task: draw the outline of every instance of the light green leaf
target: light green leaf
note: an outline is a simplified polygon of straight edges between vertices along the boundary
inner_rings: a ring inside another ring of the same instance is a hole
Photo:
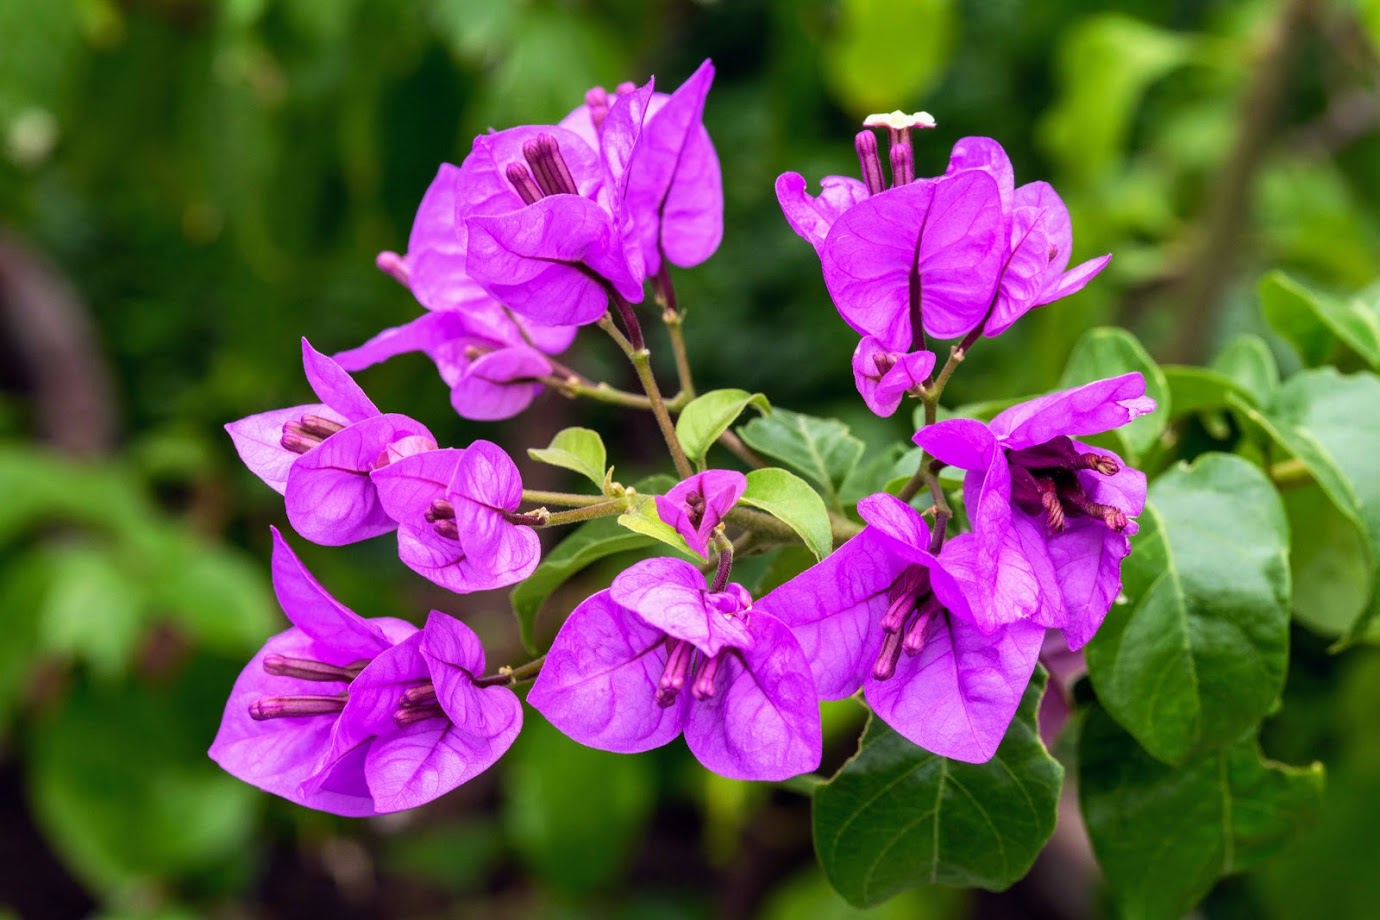
[[[775,408],[770,414],[752,421],[737,430],[744,442],[760,453],[774,458],[800,472],[820,489],[830,507],[841,510],[840,492],[842,485],[859,461],[865,448],[864,442],[851,434],[846,424],[834,419],[823,419]]]
[[[740,389],[723,389],[706,393],[691,401],[681,412],[675,426],[676,435],[686,453],[690,458],[703,465],[706,451],[749,405],[767,413],[771,408],[765,396],[759,393],[752,394]]]
[[[73,656],[89,665],[96,674],[107,679],[123,674],[135,650],[145,625],[147,600],[145,584],[121,564],[111,548],[92,544],[75,544],[56,551],[50,560],[54,568],[39,620],[39,639],[41,647],[49,651]]]
[[[704,558],[690,548],[684,539],[675,528],[662,521],[658,514],[653,496],[637,494],[633,496],[628,509],[618,517],[617,522],[623,527],[651,538],[668,546],[690,559],[698,561]]]
[[[1101,710],[1094,707],[1085,721],[1080,738],[1080,801],[1098,861],[1126,920],[1174,920],[1189,913],[1219,877],[1245,870],[1282,850],[1314,821],[1322,803],[1324,773],[1320,763],[1298,769],[1264,760],[1254,733],[1218,750],[1197,756],[1175,769],[1150,757]]]
[[[600,435],[591,429],[573,427],[562,430],[556,434],[546,449],[529,449],[528,454],[533,460],[574,471],[588,479],[598,488],[602,488],[605,480],[606,466],[606,450]]]
[[[1168,424],[1174,409],[1165,375],[1136,338],[1125,330],[1113,327],[1100,327],[1087,330],[1075,345],[1059,384],[1060,390],[1135,371],[1139,372],[1145,377],[1147,395],[1155,399],[1158,405],[1157,411],[1136,418],[1112,433],[1131,460],[1139,459],[1156,443]]]
[[[751,471],[747,476],[747,489],[739,500],[741,504],[760,509],[788,524],[800,536],[817,560],[821,560],[832,551],[832,531],[828,512],[818,493],[806,482],[788,471],[776,468]]]
[[[919,98],[943,74],[949,59],[957,23],[953,0],[913,0],[900,4],[883,0],[843,0],[837,11],[839,25],[823,46],[823,59],[827,86],[849,111],[858,116],[894,110],[900,100]]]
[[[1380,369],[1380,290],[1372,288],[1363,295],[1344,300],[1309,288],[1281,271],[1273,271],[1262,279],[1259,289],[1262,313],[1267,323],[1296,349],[1306,366],[1325,364],[1338,340],[1363,357],[1373,368]]]
[[[1162,369],[1170,394],[1171,419],[1202,412],[1227,408],[1230,404],[1229,396],[1234,396],[1249,401],[1256,401],[1256,395],[1230,376],[1207,368],[1179,365],[1166,365]]]
[[[1265,341],[1258,336],[1243,333],[1231,339],[1214,358],[1211,364],[1212,369],[1231,378],[1250,394],[1250,401],[1259,406],[1267,406],[1272,403],[1280,385],[1280,373],[1273,354]]]
[[[1086,652],[1092,682],[1103,705],[1151,754],[1168,763],[1182,763],[1195,753],[1229,743],[1263,719],[1282,691],[1288,657],[1289,533],[1281,501],[1270,481],[1257,467],[1238,457],[1211,453],[1169,471],[1151,485],[1131,554],[1123,564],[1125,603],[1115,604]]]
[[[1043,668],[1037,668],[1015,717],[994,757],[985,764],[970,764],[939,757],[914,745],[873,716],[858,752],[827,784],[817,788],[812,802],[816,852],[833,886],[849,902],[860,907],[881,903],[905,888],[934,883],[1002,891],[1024,876],[1053,831],[1064,769],[1045,750],[1036,729],[1036,711],[1046,681]]]

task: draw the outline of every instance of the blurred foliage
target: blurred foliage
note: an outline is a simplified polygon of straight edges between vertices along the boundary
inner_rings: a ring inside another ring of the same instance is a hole
[[[676,280],[700,388],[741,387],[785,408],[840,418],[871,449],[908,437],[906,414],[880,421],[861,408],[845,371],[852,345],[829,305],[812,251],[785,227],[771,190],[778,172],[855,174],[851,136],[867,111],[928,109],[940,123],[918,146],[919,173],[940,171],[956,138],[992,134],[1009,150],[1020,182],[1047,178],[1064,194],[1076,229],[1074,260],[1113,251],[1111,267],[1087,290],[977,348],[953,383],[951,405],[1007,398],[1093,375],[1109,361],[1170,361],[1162,384],[1192,446],[1218,444],[1243,418],[1257,429],[1237,450],[1297,454],[1319,484],[1285,494],[1293,534],[1342,533],[1354,549],[1343,556],[1294,552],[1297,620],[1284,706],[1262,733],[1266,756],[1329,763],[1331,778],[1318,829],[1289,852],[1210,896],[1208,915],[1366,916],[1375,892],[1345,868],[1370,845],[1380,796],[1374,711],[1380,700],[1374,651],[1327,652],[1326,643],[1367,629],[1375,576],[1375,451],[1345,420],[1374,410],[1371,396],[1348,390],[1339,409],[1293,378],[1275,400],[1279,368],[1361,368],[1377,359],[1374,281],[1380,248],[1380,2],[1362,0],[1057,3],[829,0],[697,3],[686,0],[417,0],[0,0],[0,209],[5,229],[53,260],[87,305],[115,383],[94,395],[122,432],[103,457],[75,460],[37,442],[36,386],[0,340],[0,707],[6,836],[26,845],[0,872],[0,898],[23,916],[448,915],[639,916],[962,916],[980,908],[961,894],[925,888],[868,913],[846,907],[810,865],[807,804],[789,793],[708,782],[680,746],[637,760],[577,750],[530,715],[528,731],[499,769],[419,816],[365,823],[308,814],[227,779],[204,756],[236,669],[281,621],[267,592],[267,524],[282,520],[280,501],[238,464],[221,424],[303,398],[298,336],[331,353],[417,314],[417,304],[371,263],[378,250],[403,248],[414,208],[440,161],[459,162],[478,131],[560,118],[592,86],[657,74],[664,89],[713,56],[719,73],[704,116],[725,165],[726,229],[719,254]],[[379,406],[413,413],[446,443],[489,435],[518,455],[573,424],[597,427],[626,474],[657,455],[655,429],[551,396],[512,424],[482,427],[457,420],[429,362],[411,355],[361,376]],[[334,551],[303,547],[306,562],[342,601],[368,615],[463,611],[498,662],[523,660],[505,596],[456,599],[417,584],[383,540]],[[629,382],[611,350],[583,337],[568,360],[597,378]],[[1164,413],[1117,445],[1153,462]],[[895,452],[855,467],[878,486],[897,475]],[[534,487],[574,486],[574,477],[523,462]],[[1248,104],[1263,73],[1279,73],[1283,89],[1268,105]],[[1099,324],[1128,326],[1138,337],[1078,341]],[[1215,353],[1217,377],[1181,366]],[[1247,405],[1218,376],[1262,398]],[[1204,243],[1225,233],[1228,259]],[[846,497],[864,486],[830,480]]]

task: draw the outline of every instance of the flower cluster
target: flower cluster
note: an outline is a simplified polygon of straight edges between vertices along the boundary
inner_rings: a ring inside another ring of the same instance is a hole
[[[1108,256],[1067,269],[1072,246],[1068,212],[1047,183],[1017,186],[1003,149],[987,137],[959,140],[943,177],[915,177],[912,132],[935,125],[927,114],[873,116],[856,141],[863,179],[827,176],[817,197],[794,172],[775,185],[787,222],[818,251],[826,286],[843,320],[861,336],[851,370],[865,404],[886,417],[909,395],[926,407],[916,475],[896,493],[878,492],[857,503],[858,522],[771,490],[805,482],[778,470],[768,487],[733,469],[693,469],[671,414],[696,408],[669,266],[696,266],[717,250],[723,230],[719,163],[701,118],[714,69],[707,61],[671,95],[651,84],[594,90],[558,125],[518,127],[481,136],[460,166],[444,165],[421,201],[405,254],[382,253],[377,264],[410,289],[426,313],[330,359],[303,342],[305,376],[321,402],[262,413],[226,426],[246,466],[284,496],[288,521],[307,540],[334,546],[395,532],[402,563],[457,594],[517,584],[541,564],[537,529],[608,516],[679,549],[683,558],[643,558],[573,609],[544,657],[488,675],[477,637],[455,618],[433,610],[421,629],[400,619],[361,619],[324,592],[274,531],[273,582],[292,628],[270,639],[237,681],[211,755],[234,775],[307,806],[354,816],[394,811],[427,802],[486,769],[510,746],[523,721],[512,686],[535,675],[526,701],[578,743],[633,754],[681,737],[706,768],[732,778],[779,780],[816,769],[821,757],[819,702],[861,693],[873,711],[907,738],[939,755],[978,763],[994,756],[1053,629],[1072,654],[1091,639],[1120,590],[1120,568],[1145,500],[1145,478],[1112,452],[1073,440],[1111,430],[1156,407],[1135,373],[1022,402],[990,419],[935,419],[940,392],[969,347],[1010,327],[1023,313],[1077,291],[1104,267]],[[380,412],[348,373],[409,350],[434,360],[460,416],[488,421],[518,414],[548,387],[652,411],[676,468],[678,483],[649,500],[603,471],[604,449],[575,458],[575,437],[557,452],[601,484],[599,496],[525,492],[516,463],[493,442],[445,448],[417,421]],[[799,508],[818,515],[843,545],[758,600],[731,578],[735,551],[768,551],[804,533]],[[582,326],[596,323],[624,349],[644,388],[644,396],[593,383],[557,361]],[[658,389],[635,309],[650,283],[673,340],[682,393],[667,401]],[[765,464],[732,433],[719,421],[720,442],[751,467]],[[955,518],[944,479],[961,470],[963,520]],[[961,339],[939,372],[929,338]],[[887,130],[890,188],[873,126]],[[929,506],[911,501],[927,486]]]

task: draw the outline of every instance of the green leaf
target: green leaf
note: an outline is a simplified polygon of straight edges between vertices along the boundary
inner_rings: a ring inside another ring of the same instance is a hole
[[[1211,364],[1212,369],[1233,379],[1251,395],[1251,401],[1257,405],[1266,406],[1272,404],[1280,384],[1280,373],[1273,354],[1265,341],[1258,336],[1243,333],[1230,340],[1214,358]]]
[[[1241,404],[1236,407],[1239,413],[1301,462],[1341,516],[1348,520],[1365,541],[1370,577],[1364,596],[1372,601],[1340,631],[1358,636],[1377,615],[1380,599],[1374,596],[1380,577],[1380,430],[1371,421],[1380,402],[1380,377],[1367,372],[1344,376],[1331,367],[1297,373],[1285,383],[1267,414]],[[1295,600],[1301,619],[1316,628],[1340,621],[1339,611],[1318,606],[1324,602],[1310,584]],[[1293,559],[1294,571],[1301,581],[1317,572],[1303,572],[1303,565],[1317,561],[1307,548]],[[1356,552],[1355,541],[1342,536],[1334,546],[1339,557]],[[1306,541],[1323,539],[1305,529],[1317,519],[1297,519],[1298,532]],[[1336,532],[1335,525],[1328,525],[1327,532]]]
[[[1338,340],[1363,357],[1373,368],[1380,369],[1380,297],[1374,293],[1345,300],[1311,289],[1281,271],[1274,271],[1263,277],[1259,287],[1261,311],[1267,323],[1296,349],[1306,366],[1325,364]]]
[[[49,651],[71,655],[89,665],[95,674],[108,679],[123,674],[136,649],[145,624],[146,596],[145,584],[120,561],[110,548],[92,544],[77,544],[60,548],[50,559],[53,569],[51,582],[40,615],[39,638],[41,647]]]
[[[562,430],[556,434],[546,449],[529,449],[528,454],[533,460],[574,471],[589,479],[598,489],[603,487],[606,468],[606,450],[600,435],[591,429],[573,427]]]
[[[855,115],[892,111],[900,100],[921,98],[947,68],[957,23],[954,0],[912,0],[901,5],[880,0],[843,0],[837,11],[838,27],[823,45],[825,81],[833,94]]]
[[[698,561],[704,558],[689,547],[685,540],[674,527],[663,522],[657,513],[654,496],[637,494],[633,496],[628,509],[617,518],[617,523],[623,527],[669,546],[690,559]]]
[[[1236,456],[1210,453],[1169,471],[1151,485],[1131,554],[1123,564],[1124,592],[1130,602],[1115,604],[1086,652],[1092,682],[1103,705],[1151,754],[1168,763],[1181,763],[1194,753],[1228,743],[1259,722],[1276,701],[1283,686],[1288,657],[1289,534],[1282,504],[1272,484],[1257,467]]]
[[[776,468],[751,471],[747,476],[747,487],[739,502],[762,510],[786,523],[800,536],[817,560],[821,560],[832,551],[832,530],[828,512],[818,493],[806,482],[788,471]]]
[[[765,396],[759,393],[752,394],[740,389],[722,389],[706,393],[691,401],[681,412],[675,426],[676,435],[687,455],[702,466],[708,449],[750,404],[763,412],[769,412],[771,408]]]
[[[584,894],[611,883],[629,864],[656,799],[655,763],[647,757],[630,757],[589,748],[568,739],[543,719],[531,718],[505,759],[503,818],[511,841],[525,864],[548,885],[571,894]]]
[[[1373,580],[1371,549],[1354,518],[1342,513],[1316,482],[1286,489],[1281,493],[1292,533],[1296,535],[1290,554],[1294,618],[1317,634],[1331,638],[1345,636],[1366,610],[1371,596]]]
[[[851,434],[846,424],[834,419],[824,419],[775,408],[770,414],[752,421],[737,430],[744,442],[757,451],[780,461],[801,473],[821,490],[828,506],[841,510],[840,488],[861,458],[865,447],[863,442]]]
[[[1135,371],[1142,373],[1146,383],[1146,393],[1158,403],[1157,411],[1144,415],[1117,429],[1112,433],[1132,460],[1140,458],[1158,441],[1168,424],[1174,409],[1168,384],[1163,371],[1154,362],[1137,339],[1127,331],[1113,327],[1100,327],[1087,330],[1075,345],[1059,384],[1060,390]]]
[[[1037,668],[1009,730],[993,759],[983,764],[970,764],[939,757],[916,746],[873,717],[858,752],[813,798],[814,839],[817,853],[832,885],[852,904],[864,906],[880,903],[903,889],[929,883],[1003,890],[1024,876],[1053,831],[1064,769],[1044,749],[1036,728],[1036,710],[1046,681],[1043,668]]]
[[[840,501],[846,505],[855,504],[864,497],[883,491],[887,485],[896,475],[895,471],[899,462],[917,448],[911,448],[907,445],[896,443],[887,445],[883,450],[874,452],[856,465],[840,487]],[[916,464],[911,463],[912,471]]]
[[[1100,709],[1093,707],[1083,725],[1080,742],[1080,801],[1094,849],[1121,909],[1119,914],[1129,920],[1174,920],[1189,913],[1220,876],[1242,871],[1286,848],[1314,819],[1322,803],[1324,773],[1320,763],[1299,769],[1264,760],[1254,733],[1219,750],[1196,756],[1176,769],[1151,758]]]
[[[1179,365],[1166,365],[1162,369],[1170,394],[1171,419],[1197,413],[1229,407],[1231,395],[1249,401],[1256,401],[1256,395],[1230,376],[1207,368]]]
[[[642,548],[653,543],[650,537],[626,529],[611,517],[591,521],[578,527],[549,553],[527,579],[517,585],[510,594],[510,600],[518,622],[520,638],[525,648],[534,655],[538,650],[534,641],[535,623],[542,606],[555,590],[579,572],[596,561],[621,552]]]

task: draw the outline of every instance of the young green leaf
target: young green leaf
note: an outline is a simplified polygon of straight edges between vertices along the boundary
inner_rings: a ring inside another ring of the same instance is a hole
[[[1324,773],[1320,763],[1298,769],[1264,760],[1253,733],[1219,750],[1195,756],[1176,769],[1149,756],[1100,709],[1093,707],[1082,727],[1079,756],[1080,800],[1092,843],[1123,916],[1143,920],[1170,920],[1187,915],[1220,876],[1242,871],[1281,851],[1313,821],[1322,803]]]
[[[658,514],[653,496],[640,494],[633,497],[627,510],[617,518],[617,523],[623,527],[669,546],[693,561],[702,561],[703,557],[693,551],[675,528],[662,521]]]
[[[798,471],[820,488],[828,506],[841,509],[840,492],[842,485],[859,461],[865,448],[864,443],[851,434],[847,426],[838,420],[819,418],[775,408],[769,415],[753,420],[737,431],[744,441],[758,452],[776,459]]]
[[[687,456],[703,464],[707,450],[740,415],[750,405],[763,412],[768,412],[771,408],[765,396],[759,393],[752,394],[740,389],[724,389],[708,392],[691,401],[681,412],[675,426],[676,434]]]
[[[1046,751],[1036,730],[1036,710],[1047,678],[1038,667],[1006,736],[993,759],[983,764],[968,764],[935,756],[897,734],[875,717],[870,722],[857,755],[813,795],[814,846],[831,883],[849,902],[860,907],[880,903],[903,889],[930,883],[1003,890],[1024,876],[1053,831],[1064,769]]]
[[[606,471],[606,449],[599,434],[591,429],[573,427],[562,430],[556,434],[546,449],[529,449],[528,454],[533,460],[574,471],[588,479],[598,488],[603,488]]]
[[[1281,271],[1274,271],[1263,277],[1259,287],[1261,311],[1267,323],[1297,350],[1305,365],[1314,366],[1325,363],[1339,340],[1365,359],[1373,368],[1380,369],[1380,301],[1368,294],[1344,300],[1309,288]]]
[[[1152,484],[1132,552],[1123,565],[1125,603],[1115,604],[1086,652],[1092,682],[1103,705],[1152,755],[1168,763],[1181,763],[1196,752],[1227,744],[1258,723],[1274,704],[1283,686],[1288,656],[1289,596],[1288,529],[1279,495],[1263,472],[1240,457],[1211,453],[1173,469]]]
[[[818,493],[806,482],[788,471],[777,468],[768,468],[750,472],[747,476],[747,489],[739,500],[743,504],[762,510],[786,523],[800,536],[817,560],[821,560],[832,551],[832,532],[828,512]]]

